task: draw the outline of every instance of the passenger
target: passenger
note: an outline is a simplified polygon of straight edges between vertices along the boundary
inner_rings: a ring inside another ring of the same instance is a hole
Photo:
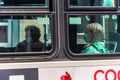
[[[80,53],[86,54],[90,54],[101,53],[101,54],[104,53],[109,53],[109,51],[106,47],[103,41],[103,27],[98,23],[91,23],[87,25],[85,29],[85,31],[84,40],[90,44]]]
[[[32,26],[27,26],[25,29],[25,35],[26,39],[23,41],[17,44],[15,51],[18,52],[28,52],[29,51],[30,52],[35,51],[33,52],[39,51],[43,51],[45,47],[44,42],[43,44],[40,40],[39,42],[39,37],[40,39],[41,35],[40,29],[35,26],[31,25]]]

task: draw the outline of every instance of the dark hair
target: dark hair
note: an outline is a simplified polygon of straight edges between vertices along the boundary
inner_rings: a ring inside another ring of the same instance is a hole
[[[29,30],[30,34],[30,35],[32,39],[32,41],[38,41],[41,36],[41,32],[39,28],[33,25],[29,25],[31,26],[28,26],[25,28],[25,32],[28,32]]]

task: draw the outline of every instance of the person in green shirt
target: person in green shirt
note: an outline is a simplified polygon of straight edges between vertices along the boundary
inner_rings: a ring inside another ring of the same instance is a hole
[[[102,54],[109,53],[109,51],[105,45],[105,43],[103,41],[103,27],[98,23],[92,23],[88,24],[85,28],[84,40],[88,43],[90,44],[83,50],[82,51],[81,53],[86,54],[98,54],[98,53]]]

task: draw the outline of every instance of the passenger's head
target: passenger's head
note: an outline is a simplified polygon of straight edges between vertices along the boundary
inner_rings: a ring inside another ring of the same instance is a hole
[[[40,29],[37,27],[33,25],[29,25],[31,26],[27,26],[25,29],[25,33],[26,33],[25,37],[27,38],[31,38],[32,39],[31,42],[33,42],[38,41],[41,35]]]
[[[103,40],[103,27],[98,23],[91,23],[87,25],[85,29],[85,33],[86,33],[88,37],[90,42],[101,41]]]

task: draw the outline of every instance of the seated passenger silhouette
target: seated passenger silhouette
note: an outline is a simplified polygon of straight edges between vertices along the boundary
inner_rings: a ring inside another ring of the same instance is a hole
[[[17,44],[15,51],[18,52],[32,52],[43,51],[45,48],[44,42],[43,44],[40,40],[39,42],[39,37],[40,39],[41,35],[40,29],[35,26],[31,25],[32,26],[27,26],[25,29],[25,35],[26,39],[21,42]]]
[[[103,41],[103,27],[98,23],[91,23],[86,26],[85,31],[84,40],[88,43],[90,44],[87,46],[86,47],[82,52],[84,54],[91,54],[102,53],[100,54],[104,53],[102,54],[109,53],[109,51],[105,45],[105,43]]]

